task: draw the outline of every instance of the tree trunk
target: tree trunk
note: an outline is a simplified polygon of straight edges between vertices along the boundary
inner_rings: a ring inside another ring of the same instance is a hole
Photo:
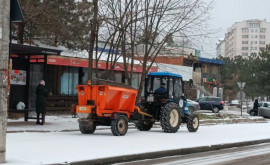
[[[0,6],[4,6],[0,12],[0,16],[1,16],[0,20],[0,25],[2,33],[0,36],[0,66],[0,163],[4,163],[5,162],[6,152],[6,136],[7,116],[7,110],[8,104],[7,100],[8,96],[8,66],[9,62],[8,61],[9,57],[10,29],[10,23],[9,25],[10,19],[10,1],[0,1]]]
[[[18,22],[18,35],[17,33],[18,37],[19,44],[23,44],[24,42],[24,37],[23,39],[24,35],[24,29],[25,23],[24,22],[20,22],[19,24]]]
[[[93,51],[95,42],[97,27],[98,21],[97,17],[98,11],[98,0],[93,0],[94,11],[94,15],[92,20],[90,21],[92,22],[91,25],[91,31],[90,40],[89,53],[89,57],[88,74],[88,81],[89,79],[92,83],[93,66]]]

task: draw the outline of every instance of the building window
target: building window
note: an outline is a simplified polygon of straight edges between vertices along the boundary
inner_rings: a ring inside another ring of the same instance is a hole
[[[249,30],[248,28],[242,28],[242,33],[246,33],[250,31]]]
[[[261,28],[260,31],[261,33],[265,33],[266,31],[266,29],[265,28]]]
[[[254,44],[257,44],[259,42],[255,41],[254,40]]]
[[[203,73],[207,73],[208,69],[207,64],[203,64],[202,67]]]
[[[248,50],[248,47],[242,47],[242,50]]]
[[[242,41],[242,44],[248,44],[248,41]]]
[[[252,34],[254,31],[254,29],[251,29]]]
[[[265,47],[260,47],[260,50],[265,50]]]
[[[250,41],[251,46],[253,43],[253,41]]]
[[[265,45],[265,41],[260,41],[261,46],[262,45]]]
[[[254,38],[253,34],[252,36],[251,34],[251,38]]]
[[[254,38],[257,38],[259,36],[255,35]]]
[[[257,50],[257,47],[255,47],[255,50]]]
[[[248,38],[248,35],[242,35],[242,38]]]
[[[260,28],[260,24],[258,23],[249,23],[249,28]]]
[[[255,29],[256,34],[258,31],[258,29]]]
[[[250,50],[253,50],[253,47],[250,47]]]
[[[248,56],[248,53],[242,53],[242,56]]]
[[[265,35],[260,35],[260,39],[265,39]]]

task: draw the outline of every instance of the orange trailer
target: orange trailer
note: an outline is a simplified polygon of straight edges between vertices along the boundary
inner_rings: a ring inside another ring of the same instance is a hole
[[[111,126],[111,130],[113,134],[117,136],[121,136],[125,135],[128,129],[128,122],[131,121],[137,122],[140,119],[145,119],[149,122],[154,122],[151,115],[141,112],[139,108],[135,106],[137,91],[136,89],[127,89],[127,88],[108,85],[78,85],[76,89],[78,90],[78,104],[76,107],[76,112],[79,118],[79,126],[80,130],[83,134],[87,134],[94,133],[96,126],[100,125],[104,125]]]

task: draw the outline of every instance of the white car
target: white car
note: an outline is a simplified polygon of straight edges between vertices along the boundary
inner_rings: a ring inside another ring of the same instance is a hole
[[[266,118],[270,118],[270,102],[259,102],[259,106],[260,106],[258,109],[258,116],[261,116]],[[255,114],[255,111],[253,109],[249,109],[251,110],[248,110],[248,113],[252,116],[256,115]]]

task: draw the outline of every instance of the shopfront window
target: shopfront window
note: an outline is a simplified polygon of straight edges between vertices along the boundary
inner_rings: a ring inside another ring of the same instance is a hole
[[[77,92],[76,87],[78,84],[78,68],[72,67],[64,67],[62,68],[61,81],[61,90],[60,94],[63,95],[77,95]]]
[[[122,72],[115,72],[115,82],[117,82],[121,83],[122,81],[122,74],[123,76]]]
[[[132,78],[132,87],[136,89],[140,88],[139,87],[139,74],[137,73],[133,73]]]

